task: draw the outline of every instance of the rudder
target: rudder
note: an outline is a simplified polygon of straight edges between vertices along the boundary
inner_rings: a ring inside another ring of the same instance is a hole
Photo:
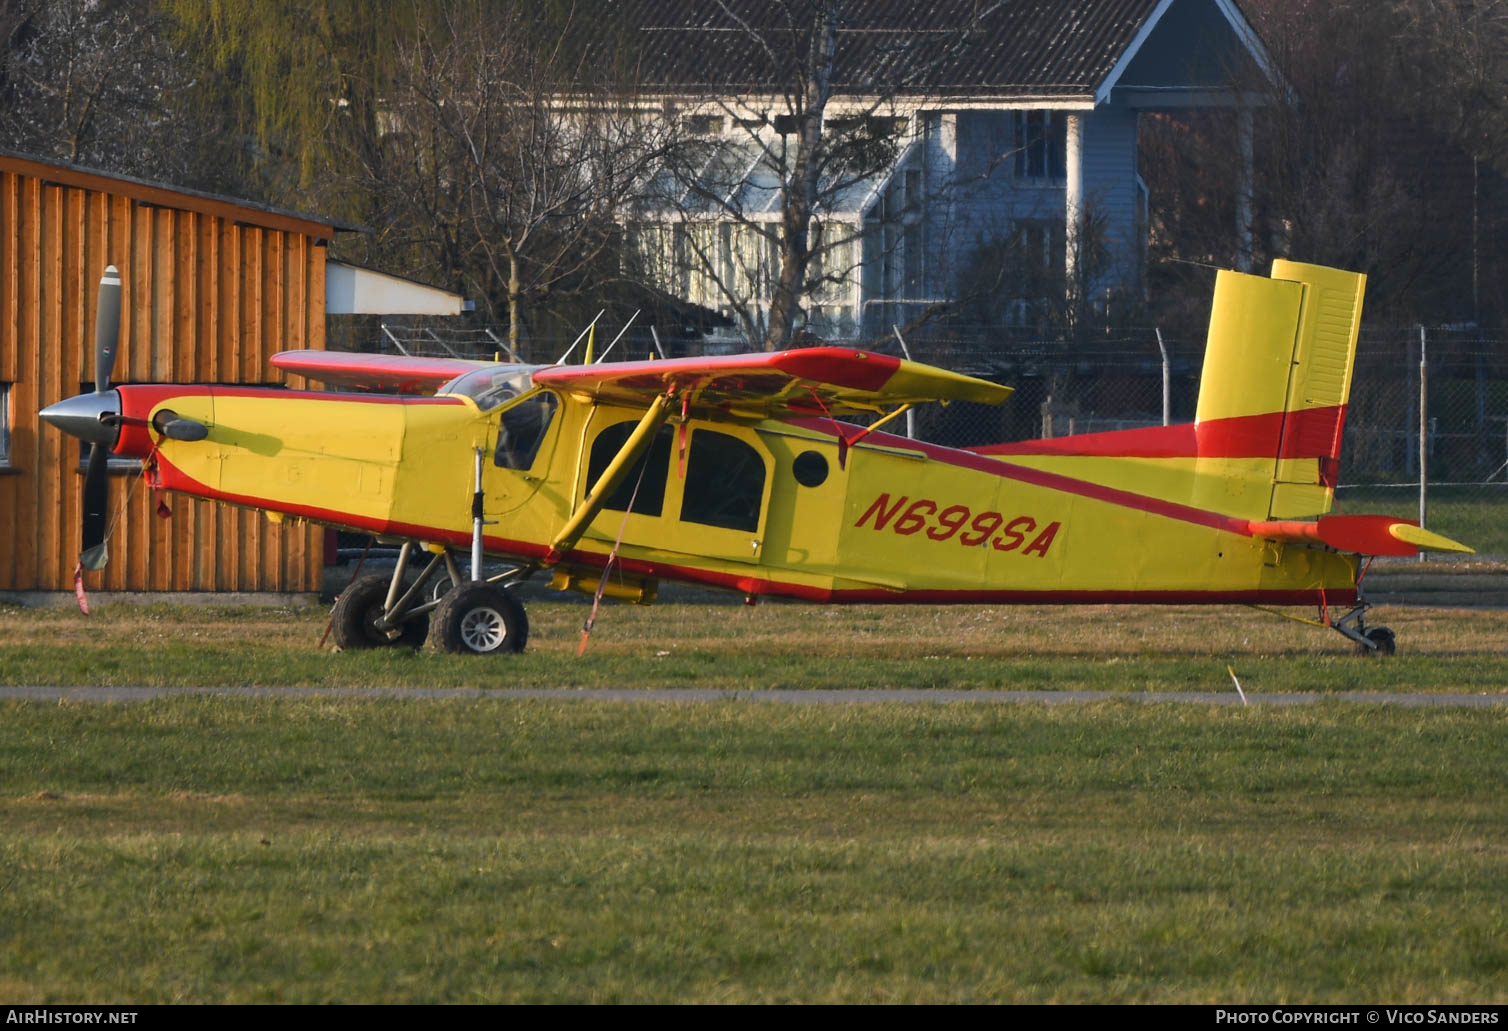
[[[1213,509],[1260,520],[1324,514],[1331,508],[1362,307],[1365,275],[1278,259],[1269,278],[1224,271],[1218,274],[1196,416],[1198,451],[1197,502]]]

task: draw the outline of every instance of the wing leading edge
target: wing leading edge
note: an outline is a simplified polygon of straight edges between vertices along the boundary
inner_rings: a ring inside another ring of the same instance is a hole
[[[666,392],[680,396],[689,410],[756,418],[859,414],[876,411],[881,405],[958,400],[997,405],[1008,399],[1013,389],[980,379],[889,356],[838,347],[821,347],[781,352],[545,368],[535,372],[533,381],[591,400],[644,408]]]
[[[294,350],[275,353],[269,361],[277,368],[331,385],[398,394],[432,394],[443,384],[467,372],[491,366],[495,363],[461,359],[420,357],[314,350]]]
[[[536,368],[532,381],[589,400],[645,408],[664,393],[676,393],[688,410],[757,418],[859,414],[877,411],[881,405],[960,400],[999,406],[1012,394],[1012,388],[915,362],[853,349],[822,347],[781,352]],[[400,394],[432,393],[462,373],[493,366],[485,361],[306,350],[275,353],[271,360],[275,367],[325,384]]]

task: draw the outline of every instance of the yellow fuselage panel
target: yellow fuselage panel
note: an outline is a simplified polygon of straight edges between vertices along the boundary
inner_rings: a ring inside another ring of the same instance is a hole
[[[162,441],[158,447],[164,460],[215,496],[247,501],[272,510],[300,514],[323,512],[347,516],[349,525],[382,526],[392,523],[465,529],[469,513],[471,449],[485,439],[486,425],[473,407],[462,403],[395,403],[392,399],[344,400],[329,397],[201,394],[169,399],[158,406],[207,423],[211,431],[205,442]]]
[[[685,438],[707,429],[747,444],[765,465],[757,526],[735,529],[682,518],[689,490],[679,452],[683,429],[674,423],[659,515],[603,510],[574,551],[601,559],[619,542],[622,556],[645,575],[702,580],[751,591],[818,596],[831,591],[1058,594],[1340,589],[1355,583],[1352,559],[1297,545],[1278,546],[1241,532],[1242,522],[1193,506],[1203,481],[1195,460],[1038,455],[1001,460],[923,445],[856,444],[840,464],[836,438],[803,425],[693,420],[684,429]],[[162,457],[212,495],[353,526],[456,543],[471,533],[471,499],[477,448],[482,449],[488,550],[536,557],[587,496],[591,443],[608,426],[638,420],[640,410],[563,400],[530,470],[498,468],[492,461],[499,417],[458,400],[392,402],[290,396],[174,398],[163,405],[212,427],[207,441],[162,441]]]

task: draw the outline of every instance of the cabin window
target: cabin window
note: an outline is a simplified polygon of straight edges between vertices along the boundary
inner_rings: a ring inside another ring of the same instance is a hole
[[[620,485],[605,501],[604,508],[617,511],[628,511],[632,500],[632,512],[642,515],[659,517],[662,513],[674,433],[670,427],[663,425],[647,452],[630,470]],[[587,489],[591,488],[625,444],[637,424],[630,420],[606,427],[594,440],[589,457]],[[634,497],[636,485],[639,493]]]
[[[1018,178],[1037,179],[1065,179],[1066,151],[1066,137],[1062,117],[1044,109],[1014,112],[1015,131],[1014,135],[1015,173]]]
[[[498,467],[525,471],[532,467],[557,408],[557,401],[554,395],[546,391],[534,395],[503,411],[500,418],[494,462]]]
[[[10,462],[10,422],[9,399],[11,384],[0,382],[0,467],[8,466]]]
[[[796,457],[792,466],[794,478],[803,486],[816,487],[825,482],[829,474],[829,465],[826,458],[816,451],[809,450],[803,452]]]
[[[705,429],[698,429],[692,433],[681,515],[682,521],[751,532],[758,530],[766,472],[765,463],[757,450],[737,437]]]

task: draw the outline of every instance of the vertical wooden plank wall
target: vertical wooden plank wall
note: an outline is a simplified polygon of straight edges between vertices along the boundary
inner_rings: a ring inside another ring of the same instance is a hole
[[[122,332],[114,379],[118,382],[276,382],[269,355],[289,347],[324,346],[324,248],[299,232],[259,227],[201,211],[171,209],[92,189],[49,183],[31,175],[0,170],[0,384],[8,384],[12,430],[9,468],[0,469],[0,591],[70,590],[78,546],[82,477],[79,443],[38,422],[36,411],[94,382],[93,342],[97,282],[107,264],[116,264],[124,280]],[[303,525],[271,525],[260,514],[175,496],[167,498],[173,517],[165,521],[154,514],[156,500],[137,474],[111,476],[111,510],[122,513],[110,539],[111,565],[89,582],[92,590],[307,591],[319,589],[322,531]]]

